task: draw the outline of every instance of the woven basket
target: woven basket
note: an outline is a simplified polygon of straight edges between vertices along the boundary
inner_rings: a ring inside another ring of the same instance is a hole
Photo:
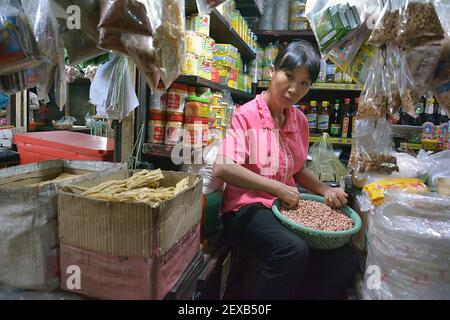
[[[340,209],[343,212],[354,221],[354,227],[348,230],[342,231],[326,231],[313,229],[296,223],[284,216],[279,210],[280,200],[276,200],[273,205],[272,209],[275,215],[280,221],[282,224],[304,239],[308,246],[313,249],[329,250],[338,248],[346,244],[350,237],[355,234],[361,229],[362,223],[358,214],[353,210],[347,206]],[[325,201],[323,197],[309,194],[300,194],[300,199],[316,201],[324,203]]]

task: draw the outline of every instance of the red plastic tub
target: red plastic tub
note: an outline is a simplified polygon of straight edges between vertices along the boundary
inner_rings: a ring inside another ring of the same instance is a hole
[[[14,140],[20,154],[21,164],[25,164],[49,160],[61,159],[66,160],[114,161],[114,140],[110,138],[101,137],[80,133],[68,131],[49,131],[47,132],[38,132],[19,134],[15,135]]]

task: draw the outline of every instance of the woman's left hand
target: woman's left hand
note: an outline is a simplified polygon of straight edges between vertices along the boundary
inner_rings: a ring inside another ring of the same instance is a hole
[[[330,188],[324,193],[325,203],[327,205],[335,209],[340,208],[346,205],[347,204],[347,200],[348,194],[344,192],[341,188]]]

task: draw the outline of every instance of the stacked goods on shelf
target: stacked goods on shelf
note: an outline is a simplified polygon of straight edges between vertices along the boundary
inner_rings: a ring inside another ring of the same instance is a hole
[[[310,30],[310,26],[305,14],[306,0],[292,0],[294,1],[286,0],[279,1],[271,0],[267,0],[266,9],[264,15],[263,15],[259,24],[259,30],[272,30],[281,31],[285,30],[302,31]]]
[[[310,30],[309,22],[308,21],[305,15],[305,12],[306,0],[295,0],[291,2],[290,11],[289,26],[289,30],[296,31],[303,31]]]
[[[109,173],[125,169],[127,165],[104,162],[51,160],[38,163],[18,166],[0,170],[0,286],[46,291],[57,289],[59,282],[59,267],[58,263],[59,247],[57,236],[57,192],[63,185],[100,177]]]
[[[191,24],[186,26],[185,39],[185,44],[186,52],[184,60],[184,64],[182,74],[197,76],[211,81],[212,75],[212,63],[215,41],[209,36],[210,30],[210,15],[200,15],[196,14],[188,18]]]
[[[61,253],[60,264],[63,271],[72,265],[77,265],[81,270],[81,288],[67,287],[70,274],[61,272],[61,286],[64,290],[102,299],[163,299],[200,251],[200,222],[202,211],[202,185],[200,176],[179,172],[153,171],[130,171],[124,170],[113,174],[66,187],[59,195],[58,203],[59,237],[61,244]]]
[[[345,83],[350,84],[354,83],[351,77],[346,74],[342,69],[332,62],[324,59],[321,59],[320,69],[319,76],[317,80],[318,83]]]
[[[153,91],[150,98],[148,132],[147,142],[154,144],[159,144],[173,147],[182,143],[186,147],[203,148],[217,140],[222,139],[225,131],[230,124],[232,115],[235,107],[230,97],[225,100],[222,92],[212,92],[208,87],[199,87],[197,88],[180,83],[174,83],[167,92],[161,83],[157,90]]]

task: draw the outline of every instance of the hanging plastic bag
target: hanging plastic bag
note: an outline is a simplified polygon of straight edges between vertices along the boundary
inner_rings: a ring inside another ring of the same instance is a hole
[[[445,39],[443,47],[443,51],[434,76],[431,85],[433,93],[437,100],[440,106],[445,110],[446,114],[450,117],[450,39]]]
[[[13,0],[0,0],[0,35],[0,75],[8,75],[29,68],[33,68],[37,66],[42,62],[42,58],[29,22],[28,18],[24,13],[19,1]]]
[[[387,90],[387,112],[389,116],[395,115],[401,108],[401,100],[399,86],[398,87],[399,80],[399,76],[398,71],[399,67],[399,63],[396,52],[397,52],[398,48],[391,44],[388,44],[386,51],[386,64],[385,71],[383,74],[384,80]]]
[[[353,32],[363,25],[366,19],[366,9],[363,2],[351,0],[319,0],[317,1],[311,1],[307,2],[305,12],[318,43],[321,54],[326,57],[331,50],[339,47],[342,43],[353,35]]]
[[[368,119],[360,119],[355,122],[355,126],[353,134],[352,148],[348,165],[353,169],[352,182],[357,186],[361,188],[367,183],[371,175],[376,174],[381,174],[388,177],[391,173],[399,171],[393,147],[394,145],[392,133],[392,125],[385,119],[370,120]]]
[[[39,67],[33,68],[28,68],[8,75],[0,76],[0,92],[7,94],[12,94],[32,88],[36,86],[40,78],[39,75]]]
[[[157,64],[156,55],[155,49],[153,43],[153,37],[147,36],[138,35],[122,34],[121,40],[129,57],[133,59],[134,62],[146,80],[146,81],[150,88],[154,89],[158,86],[161,76],[160,70]]]
[[[167,89],[181,74],[185,56],[185,0],[159,0],[154,2],[155,8],[153,11],[153,15],[150,20],[154,29],[154,42],[156,49],[156,55],[161,74],[161,78]],[[160,10],[158,10],[158,1],[159,5]],[[161,13],[156,15],[159,11]]]
[[[391,42],[395,42],[398,34],[401,21],[400,18],[400,9],[405,0],[388,0],[384,5],[379,15],[372,32],[368,40],[368,43],[375,46],[387,44]]]
[[[438,178],[442,177],[446,178],[450,178],[450,150],[446,150],[438,153],[432,154],[431,155],[424,150],[420,150],[417,159],[427,167],[426,177],[427,183],[430,187],[435,188],[437,187]]]
[[[152,36],[152,32],[145,5],[142,1],[136,0],[101,0],[100,21],[97,27],[120,33],[128,33]]]
[[[310,168],[315,176],[322,181],[337,182],[341,181],[344,176],[348,173],[346,169],[342,164],[334,152],[330,139],[329,135],[325,132],[322,137],[310,148],[310,153],[312,157],[311,167]]]
[[[103,28],[99,28],[99,46],[101,49],[113,51],[126,55],[127,51],[122,42],[121,39],[122,34],[117,32],[111,31]]]
[[[365,85],[360,97],[360,102],[357,113],[357,119],[373,119],[384,118],[387,112],[388,92],[387,86],[385,82],[384,74],[386,66],[386,50],[378,49],[377,48],[375,61],[372,67]]]
[[[228,0],[196,0],[197,4],[198,11],[200,15],[205,15],[210,14],[213,9],[221,4],[226,2]]]
[[[39,68],[40,79],[37,85],[37,94],[39,100],[47,100],[49,91],[55,79],[55,73],[60,71],[59,67],[64,69],[64,53],[62,40],[59,34],[57,21],[52,9],[50,0],[21,0],[24,11],[28,17],[40,51],[42,56],[43,60]]]
[[[105,53],[104,51],[98,48],[99,35],[97,28],[100,16],[100,0],[52,0],[53,10],[57,18],[60,29],[60,33],[69,59],[69,64],[74,65],[78,64],[96,57]],[[78,8],[71,14],[67,14],[67,8]]]
[[[400,20],[399,31],[397,35],[397,41],[402,47],[407,48],[415,47],[427,44],[427,43],[444,39],[445,33],[436,10],[433,0],[405,0],[405,4],[399,8]]]
[[[422,95],[425,93],[425,89],[417,86],[412,76],[409,68],[404,54],[398,54],[397,59],[399,64],[399,68],[398,75],[399,75],[398,82],[403,111],[410,115],[410,116],[417,119],[416,108],[417,104]]]

